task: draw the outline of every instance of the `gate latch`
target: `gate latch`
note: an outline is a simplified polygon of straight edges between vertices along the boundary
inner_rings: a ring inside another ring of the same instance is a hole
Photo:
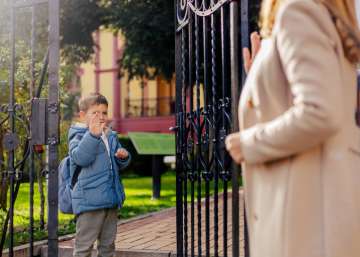
[[[47,99],[41,98],[34,98],[33,100],[32,98],[31,109],[30,123],[31,133],[31,144],[34,145],[46,145],[47,143],[47,110],[48,112],[47,103]]]

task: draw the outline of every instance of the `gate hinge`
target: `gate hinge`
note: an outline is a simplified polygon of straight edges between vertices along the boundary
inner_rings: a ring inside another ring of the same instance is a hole
[[[59,142],[58,141],[57,137],[53,136],[55,137],[49,137],[48,140],[48,145],[55,145]]]
[[[58,112],[58,104],[56,103],[51,103],[49,104],[48,105],[48,110],[50,113],[54,113],[53,114]]]

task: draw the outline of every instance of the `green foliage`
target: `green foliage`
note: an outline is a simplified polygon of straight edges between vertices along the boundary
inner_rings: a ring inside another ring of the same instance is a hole
[[[6,212],[4,210],[0,209],[0,225],[2,225],[4,223],[6,215]]]
[[[174,63],[175,48],[174,45],[174,1],[162,0],[153,0],[137,1],[125,0],[111,1],[107,0],[99,1],[79,0],[77,1],[63,0],[63,17],[62,21],[63,27],[62,31],[63,39],[63,53],[67,60],[77,63],[80,61],[87,60],[93,52],[93,44],[91,33],[102,25],[112,28],[115,32],[120,31],[125,37],[125,49],[121,60],[119,60],[123,69],[127,70],[130,79],[136,77],[141,78],[145,77],[150,78],[160,75],[167,79],[171,79],[175,70]]]
[[[152,212],[161,210],[165,208],[174,207],[176,204],[176,177],[174,172],[168,172],[162,175],[162,180],[161,198],[157,200],[152,200],[152,177],[141,177],[131,178],[127,177],[123,178],[123,182],[127,198],[123,208],[119,210],[118,217],[121,219],[125,219]],[[15,244],[18,245],[28,242],[29,238],[28,230],[29,216],[29,203],[28,199],[29,195],[29,184],[24,182],[21,186],[19,196],[15,206],[15,217],[14,221],[15,227]],[[59,235],[71,234],[75,232],[75,224],[73,215],[66,215],[59,212]],[[39,229],[39,217],[38,212],[40,197],[36,192],[35,194],[34,202],[35,200],[35,217],[35,241],[46,239],[46,231]],[[4,218],[5,212],[0,211],[0,226]],[[202,197],[205,197],[205,184],[202,182]],[[214,190],[214,184],[211,182],[210,189],[210,193],[213,194]],[[223,184],[219,183],[219,192],[221,193],[223,188]],[[35,192],[38,190],[37,185],[35,185]],[[188,201],[191,200],[189,195]]]
[[[94,41],[91,34],[102,25],[104,24],[105,10],[102,6],[100,0],[96,1],[88,0],[61,0],[60,27],[62,56],[64,61],[73,64],[79,64],[89,59],[94,50]],[[46,49],[47,45],[47,30],[48,18],[47,5],[39,5],[36,10],[36,36],[37,44],[40,45],[39,49]],[[31,11],[29,7],[16,12],[16,37],[19,39],[25,39],[27,44],[30,45],[31,21]],[[10,24],[10,7],[13,0],[2,0],[0,3],[0,45],[7,45],[9,40]]]
[[[60,82],[59,80],[60,86],[60,100],[62,120],[68,122],[72,120],[74,116],[77,112],[77,106],[78,100],[80,96],[80,91],[68,90],[72,87],[75,88],[79,84],[78,80],[79,78],[74,74],[77,65],[73,63],[68,63],[60,66]]]
[[[63,0],[61,3],[61,33],[62,37],[61,46],[64,59],[69,63],[80,63],[88,60],[94,51],[94,41],[92,35],[92,33],[105,23],[104,18],[108,11],[102,6],[101,1],[81,0]]]
[[[121,31],[124,35],[126,39],[125,44],[125,50],[120,61],[123,68],[129,72],[129,78],[138,77],[142,78],[145,77],[151,78],[157,75],[161,75],[168,79],[172,77],[174,70],[174,55],[175,51],[174,46],[174,1],[162,0],[146,0],[142,1],[120,0],[116,1],[104,0],[61,0],[61,41],[62,55],[66,63],[73,64],[78,64],[88,60],[94,51],[94,42],[92,33],[102,25],[112,28],[114,32]],[[0,24],[6,25],[0,27],[0,41],[2,42],[8,38],[5,32],[8,32],[9,18],[8,7],[5,7],[12,1],[8,0],[3,0],[0,4]],[[258,30],[258,17],[260,0],[255,0],[249,2],[250,8],[250,31]],[[18,26],[23,33],[29,33],[29,14],[23,16],[20,21],[23,26]],[[37,36],[46,40],[46,30],[40,30]],[[44,15],[45,11],[41,12],[40,9],[38,13]]]
[[[121,0],[116,1],[108,1],[108,13],[106,19],[106,23],[110,25],[114,30],[120,30],[126,38],[125,45],[125,49],[121,63],[122,67],[129,72],[129,77],[153,77],[157,75],[163,75],[167,80],[171,78],[175,69],[174,64],[175,49],[174,44],[174,1],[164,0],[145,0],[141,1]],[[150,72],[149,67],[153,68]]]
[[[146,213],[160,210],[166,208],[175,206],[176,201],[175,174],[173,173],[166,173],[162,178],[162,198],[158,200],[152,200],[152,177],[132,178],[123,178],[123,182],[125,187],[127,198],[124,207],[120,210],[118,215],[120,219],[127,218],[131,218]],[[17,201],[15,207],[15,217],[14,221],[15,227],[15,241],[16,245],[23,244],[28,242],[29,236],[28,232],[29,216],[29,183],[22,183]],[[43,240],[47,236],[46,231],[40,229],[39,220],[39,204],[40,198],[38,193],[38,186],[35,185],[34,209],[35,231],[35,240]],[[74,216],[59,213],[59,235],[64,235],[74,233],[75,229]],[[2,225],[6,213],[0,210],[0,225]]]
[[[115,31],[120,31],[126,36],[125,49],[121,63],[123,68],[128,70],[130,78],[137,77],[146,77],[151,78],[157,75],[161,75],[168,79],[172,77],[174,70],[174,1],[163,0],[143,1],[117,0],[119,1],[101,0],[61,0],[61,45],[63,61],[69,64],[79,64],[88,60],[94,51],[94,42],[92,33],[101,26],[106,26],[111,28]],[[12,0],[4,0],[0,2],[0,25],[0,40],[1,44],[8,42],[10,25],[9,20],[9,5]],[[31,15],[29,8],[21,14],[17,14],[18,24],[17,29],[17,33],[20,37],[29,39],[31,28],[29,23]],[[46,8],[42,7],[36,12],[39,20],[37,27],[41,27],[39,23],[47,24],[47,15]],[[41,38],[42,46],[40,49],[46,49],[47,30],[43,28],[37,31],[37,38]]]
[[[27,139],[26,129],[28,125],[28,118],[30,114],[29,88],[30,86],[30,52],[24,41],[18,41],[15,48],[16,48],[15,82],[15,89],[14,91],[16,104],[20,104],[23,108],[22,111],[17,111],[16,115],[22,114],[22,121],[16,119],[15,129],[20,138],[20,145],[19,149],[23,148]],[[0,46],[0,81],[4,81],[0,85],[0,104],[4,104],[8,102],[9,98],[9,78],[10,56],[10,51],[8,47],[4,46]],[[15,155],[15,163],[19,162],[23,158],[22,151],[18,150]],[[36,62],[35,65],[36,74],[37,76],[41,66],[41,62]],[[5,133],[9,126],[8,122],[5,122],[2,126],[2,133]],[[0,122],[5,118],[6,114],[0,112]],[[6,161],[6,153],[4,153]]]

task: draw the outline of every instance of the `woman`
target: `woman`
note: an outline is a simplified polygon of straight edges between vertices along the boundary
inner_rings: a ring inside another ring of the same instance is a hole
[[[245,198],[247,210],[251,257],[360,257],[360,131],[355,122],[354,115],[357,106],[356,65],[360,58],[358,46],[359,36],[356,20],[354,0],[264,0],[261,13],[262,45],[251,67],[239,104],[240,132],[230,135],[226,140],[226,146],[234,160],[243,165]]]

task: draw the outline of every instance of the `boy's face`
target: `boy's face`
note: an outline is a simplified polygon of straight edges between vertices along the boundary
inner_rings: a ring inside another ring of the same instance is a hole
[[[89,108],[86,112],[82,111],[79,113],[81,120],[88,125],[89,125],[90,121],[93,117],[97,115],[99,117],[100,125],[101,123],[102,127],[105,127],[108,122],[108,106],[104,104],[99,104],[101,105],[94,105]]]

